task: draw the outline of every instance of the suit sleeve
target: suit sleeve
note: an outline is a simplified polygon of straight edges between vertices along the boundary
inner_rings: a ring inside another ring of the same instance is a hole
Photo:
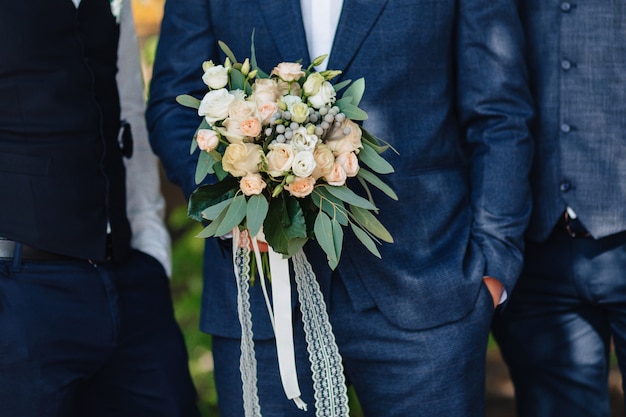
[[[486,262],[485,275],[494,277],[504,284],[506,291],[510,294],[521,270],[523,254],[523,236],[531,213],[531,197],[529,181],[529,173],[532,162],[532,142],[529,131],[529,125],[533,113],[524,58],[524,43],[521,25],[514,0],[459,0],[459,20],[457,37],[457,77],[459,110],[471,163],[471,200],[473,211],[472,238],[480,247]]]
[[[196,186],[194,178],[197,156],[189,153],[192,138],[200,122],[200,118],[195,110],[178,104],[176,100],[177,95],[188,94],[201,99],[207,87],[202,83],[202,62],[211,59],[216,59],[215,38],[211,31],[208,0],[167,0],[165,8],[153,71],[146,116],[152,147],[161,160],[168,178],[182,189],[187,199]]]

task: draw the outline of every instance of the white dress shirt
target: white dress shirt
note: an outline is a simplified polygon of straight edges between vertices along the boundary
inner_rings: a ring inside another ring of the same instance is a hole
[[[343,0],[300,0],[304,27],[306,34],[309,57],[311,61],[317,57],[326,54],[330,54],[332,47],[343,4]],[[316,67],[317,71],[325,70],[327,66],[328,58],[320,66]]]

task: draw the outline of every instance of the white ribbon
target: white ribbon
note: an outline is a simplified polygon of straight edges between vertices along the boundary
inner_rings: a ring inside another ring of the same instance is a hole
[[[306,411],[307,405],[300,399],[301,393],[298,385],[293,336],[291,289],[288,260],[268,246],[268,250],[272,289],[272,301],[268,295],[257,237],[249,239],[248,233],[233,229],[233,256],[238,287],[238,309],[242,330],[241,355],[240,368],[242,375],[245,417],[261,417],[256,385],[257,379],[248,290],[250,275],[249,263],[251,243],[257,263],[259,275],[266,304],[275,335],[281,381],[287,398],[292,399],[299,408]],[[321,292],[311,267],[302,251],[293,257],[295,275],[313,378],[317,417],[348,417],[349,411],[346,387],[341,360],[326,310]]]

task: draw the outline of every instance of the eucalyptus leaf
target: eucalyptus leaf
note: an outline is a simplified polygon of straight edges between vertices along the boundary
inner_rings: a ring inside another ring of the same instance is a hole
[[[352,97],[352,103],[355,107],[359,105],[364,93],[365,89],[365,78],[359,78],[353,83],[347,89],[341,97]]]
[[[343,203],[343,201],[331,194],[324,188],[320,187],[316,187],[311,196],[311,200],[316,206],[324,211],[332,218],[337,219],[342,226],[347,226],[348,222],[348,218],[347,211]]]
[[[351,190],[346,186],[339,186],[323,185],[318,188],[322,188],[326,190],[331,194],[338,198],[342,201],[348,204],[361,207],[370,210],[376,210],[376,208],[371,202],[364,198],[359,196]]]
[[[334,90],[337,92],[349,85],[351,82],[351,80],[345,80],[343,81],[333,85]]]
[[[217,236],[216,233],[217,230],[226,215],[226,211],[223,211],[219,216],[200,232],[197,236],[198,237],[203,238],[207,238]]]
[[[251,54],[250,59],[251,67],[253,70],[257,70],[257,77],[262,78],[269,78],[269,75],[262,70],[262,69],[258,67],[256,56],[255,43],[254,38],[255,34],[255,30],[253,29],[251,37]]]
[[[231,90],[240,90],[245,91],[245,78],[239,69],[231,68],[229,72],[230,79],[231,85],[230,83]]]
[[[379,258],[382,258],[377,248],[375,243],[369,236],[369,235],[357,226],[351,222],[350,226],[355,235],[366,248],[374,255]]]
[[[227,44],[222,41],[218,41],[218,44],[220,48],[233,64],[237,62],[237,60],[231,49],[227,46]]]
[[[392,165],[387,161],[374,149],[370,145],[363,141],[363,147],[358,155],[359,161],[370,167],[374,172],[381,174],[386,174],[393,173],[394,169]]]
[[[238,226],[246,216],[246,210],[247,202],[245,196],[242,194],[238,194],[233,200],[230,206],[227,211],[224,219],[216,231],[216,235],[219,236],[225,235],[232,231],[232,229]]]
[[[398,197],[394,190],[374,174],[371,172],[363,168],[360,168],[357,176],[364,179],[366,181],[377,188],[392,199],[397,201]]]
[[[183,94],[176,97],[176,101],[183,106],[192,108],[197,109],[200,107],[201,100],[194,97],[190,95]]]
[[[360,121],[367,120],[368,117],[366,112],[361,109],[355,105],[351,103],[345,103],[340,107],[342,112],[348,118],[352,120]]]
[[[233,197],[228,199],[220,202],[209,207],[202,211],[202,217],[207,220],[212,221],[216,219],[223,211],[229,207],[233,200]]]
[[[344,234],[342,225],[335,219],[332,219],[331,221],[333,237],[333,240],[335,248],[337,260],[339,262],[341,255],[342,251]]]
[[[246,217],[247,221],[247,225],[251,236],[256,236],[261,228],[268,212],[269,204],[265,196],[261,194],[251,196],[248,200]]]
[[[214,173],[213,166],[215,164],[215,160],[210,156],[210,154],[202,150],[199,155],[198,161],[196,166],[195,179],[196,184],[200,184],[204,180],[208,174]]]
[[[351,206],[350,210],[352,214],[361,227],[365,229],[375,236],[384,241],[389,243],[393,243],[393,238],[391,235],[378,219],[369,211],[355,206]]]
[[[317,216],[314,227],[315,238],[328,257],[328,262],[331,269],[335,269],[338,264],[338,259],[335,247],[331,220],[324,212],[320,211]]]

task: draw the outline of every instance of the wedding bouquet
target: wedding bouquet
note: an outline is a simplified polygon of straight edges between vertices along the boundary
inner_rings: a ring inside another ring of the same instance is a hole
[[[376,244],[381,241],[392,242],[392,237],[373,214],[377,209],[371,197],[369,186],[374,186],[396,200],[395,192],[376,176],[393,172],[393,167],[379,155],[388,147],[356,123],[368,117],[358,106],[365,89],[364,80],[345,81],[332,86],[331,81],[342,72],[331,70],[317,72],[312,69],[327,57],[319,57],[305,70],[299,63],[281,62],[268,75],[257,67],[253,47],[251,57],[240,64],[225,43],[219,43],[227,58],[222,66],[209,61],[203,64],[203,79],[209,90],[201,100],[185,94],[176,98],[180,104],[197,109],[202,120],[192,142],[191,151],[201,150],[197,165],[196,182],[201,183],[207,175],[214,175],[218,182],[200,186],[190,197],[189,217],[208,224],[199,237],[225,236],[234,228],[247,229],[251,237],[262,236],[273,250],[289,258],[298,252],[308,239],[314,238],[327,255],[330,267],[334,269],[338,264],[342,249],[344,226],[349,226],[361,243],[373,254],[380,257]],[[347,184],[350,178],[357,179],[368,198],[357,195]]]
[[[370,186],[376,187],[389,197],[397,200],[396,193],[377,176],[393,172],[393,167],[379,155],[389,147],[357,124],[368,116],[359,106],[365,88],[364,79],[331,83],[341,72],[336,70],[316,72],[313,68],[323,62],[326,56],[319,56],[306,70],[297,62],[281,62],[268,74],[258,68],[253,47],[250,57],[239,63],[231,50],[220,42],[226,57],[224,64],[217,65],[211,61],[203,62],[203,80],[209,90],[201,100],[185,94],[176,98],[179,103],[197,110],[202,119],[192,141],[191,154],[200,148],[195,178],[199,185],[211,174],[212,183],[199,186],[190,197],[189,217],[208,224],[198,236],[203,238],[233,235],[233,261],[238,293],[238,312],[242,331],[240,368],[242,375],[245,416],[260,416],[250,305],[248,290],[257,270],[274,330],[281,378],[286,395],[302,410],[308,406],[301,400],[295,365],[291,317],[292,307],[288,259],[293,260],[293,269],[313,377],[317,415],[349,416],[349,411],[342,363],[315,274],[301,249],[308,239],[314,239],[326,253],[330,268],[338,267],[343,243],[343,227],[349,226],[361,243],[373,254],[380,257],[377,244],[394,241],[377,217]],[[265,278],[271,274],[272,300],[267,293]],[[358,195],[348,184],[359,184],[365,196]],[[261,250],[259,242],[268,244],[267,250]]]

